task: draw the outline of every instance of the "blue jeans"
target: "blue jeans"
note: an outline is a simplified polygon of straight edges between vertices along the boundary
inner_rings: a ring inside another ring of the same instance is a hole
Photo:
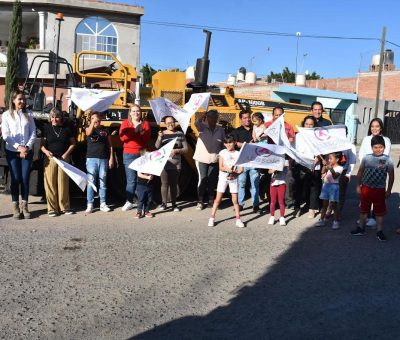
[[[30,173],[33,157],[33,153],[31,150],[26,158],[19,158],[19,152],[15,152],[6,150],[6,158],[9,166],[11,178],[11,193],[13,202],[19,202],[19,193],[21,193],[22,200],[28,201],[29,193],[29,185]]]
[[[142,212],[146,213],[150,211],[150,209],[152,201],[152,187],[153,186],[140,183],[137,186],[138,201],[137,206],[137,212],[142,213]]]
[[[259,207],[259,189],[260,175],[257,169],[251,168],[244,168],[242,173],[239,176],[239,180],[238,201],[240,206],[244,206],[245,196],[245,192],[247,179],[247,175],[251,176],[250,177],[251,186],[250,193],[251,191],[252,202],[254,207]]]
[[[108,164],[108,159],[91,158],[87,158],[86,162],[86,166],[87,172],[89,178],[96,186],[97,178],[99,179],[99,189],[100,203],[106,203],[106,187]],[[94,195],[95,193],[93,188],[89,184],[87,187],[87,204],[93,204],[94,200]]]
[[[129,165],[136,159],[140,157],[140,155],[138,154],[125,154],[124,152],[123,157],[123,161],[125,169],[126,179],[126,198],[128,202],[133,203],[133,201],[136,189],[137,183],[137,171],[133,170],[134,169],[129,168]]]

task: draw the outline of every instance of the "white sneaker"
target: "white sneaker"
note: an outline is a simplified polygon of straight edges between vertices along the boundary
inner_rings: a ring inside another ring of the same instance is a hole
[[[127,211],[133,209],[134,205],[128,201],[127,201],[121,209],[123,211]]]
[[[319,219],[317,223],[314,225],[317,227],[321,227],[325,226],[325,221],[321,219]]]
[[[285,217],[280,217],[279,220],[280,226],[286,226],[286,222]]]
[[[214,223],[215,219],[213,218],[209,218],[208,225],[208,227],[214,227]]]
[[[236,224],[236,227],[240,228],[244,228],[245,226],[245,225],[240,219],[236,219],[235,226]]]
[[[275,219],[274,216],[271,216],[268,221],[269,226],[270,225],[273,225],[275,223]]]
[[[92,213],[93,211],[93,204],[89,203],[88,205],[87,203],[87,208],[85,212],[88,213]]]
[[[111,209],[110,209],[106,203],[101,203],[100,207],[100,211],[105,212],[110,212]]]
[[[332,227],[330,227],[334,230],[336,230],[340,228],[340,225],[338,221],[334,220],[332,224]]]

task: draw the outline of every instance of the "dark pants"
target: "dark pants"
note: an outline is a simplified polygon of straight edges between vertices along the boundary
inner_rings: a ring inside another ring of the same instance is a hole
[[[344,175],[345,171],[343,172],[339,179],[339,203],[338,205],[339,211],[343,211],[342,210],[344,206],[345,198],[349,179]]]
[[[297,164],[294,169],[294,174],[293,172],[295,183],[295,207],[299,209],[303,201],[305,201],[305,209],[319,210],[320,206],[320,201],[319,197],[321,190],[322,185],[321,174],[321,170],[310,171],[302,166]]]
[[[215,191],[218,179],[219,167],[219,163],[212,163],[208,164],[196,161],[196,165],[198,173],[199,178],[198,185],[198,201],[201,202],[203,201],[206,189],[208,189],[209,201],[214,199],[215,195]]]
[[[150,207],[152,202],[152,186],[148,184],[138,183],[137,184],[136,188],[138,197],[137,207],[137,211],[141,213],[142,212],[146,213],[150,211]]]
[[[166,204],[168,199],[168,187],[170,191],[170,197],[172,205],[176,205],[177,189],[179,177],[179,170],[177,169],[164,169],[161,174],[161,191],[162,203]]]
[[[287,172],[285,180],[286,184],[285,199],[287,207],[291,207],[295,205],[295,192],[296,190],[295,185],[295,181],[292,168],[289,168]]]
[[[28,201],[29,193],[29,181],[31,168],[33,157],[33,153],[31,150],[26,158],[19,158],[19,152],[15,152],[6,150],[6,158],[9,166],[11,178],[11,193],[13,202],[19,202],[19,194],[21,193],[22,200]]]

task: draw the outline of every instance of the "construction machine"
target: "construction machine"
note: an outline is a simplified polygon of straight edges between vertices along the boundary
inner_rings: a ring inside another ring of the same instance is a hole
[[[219,122],[228,132],[240,126],[239,114],[243,109],[262,112],[266,118],[271,117],[273,107],[280,105],[285,108],[285,120],[294,127],[299,124],[309,112],[309,107],[304,105],[279,102],[260,98],[256,100],[243,97],[239,98],[235,97],[234,88],[228,86],[222,94],[215,89],[208,87],[209,51],[211,39],[211,32],[205,30],[206,36],[205,50],[202,58],[197,59],[195,77],[194,81],[187,84],[186,72],[166,71],[159,71],[153,75],[151,85],[141,84],[136,69],[128,64],[124,64],[111,53],[106,52],[84,51],[74,54],[72,67],[64,58],[57,57],[57,63],[65,65],[67,69],[67,80],[65,84],[66,91],[72,87],[80,87],[102,89],[112,91],[122,91],[120,95],[107,111],[103,112],[103,124],[108,127],[111,133],[113,147],[116,153],[117,166],[113,169],[108,177],[110,183],[109,187],[116,193],[121,194],[125,177],[122,159],[122,144],[118,135],[119,130],[122,120],[127,118],[130,106],[136,103],[140,105],[145,119],[149,121],[151,127],[152,139],[148,147],[152,151],[159,129],[164,127],[156,123],[148,100],[163,97],[182,107],[193,93],[206,92],[211,92],[209,108],[219,111]],[[184,155],[179,185],[181,195],[186,192],[191,193],[195,192],[197,174],[193,156],[198,134],[194,124],[200,113],[196,113],[191,119],[191,123],[186,135],[189,151]],[[71,103],[66,113],[74,129],[78,146],[73,155],[73,163],[84,170],[86,153],[85,128],[89,121],[88,113]],[[29,98],[28,102],[36,119],[41,121],[36,125],[41,126],[52,106],[43,104],[43,87],[47,85],[38,77],[39,69],[34,77],[28,74],[24,87]],[[108,66],[89,69],[85,67],[84,62],[85,58],[99,58],[112,61]],[[61,101],[53,101],[54,105],[61,107]],[[55,98],[56,89],[53,83],[53,98]],[[54,58],[45,62],[54,62]],[[40,60],[41,64],[46,61]]]

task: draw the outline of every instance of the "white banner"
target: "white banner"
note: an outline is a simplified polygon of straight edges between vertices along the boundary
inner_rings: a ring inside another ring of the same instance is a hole
[[[282,171],[284,166],[285,160],[285,149],[280,146],[262,142],[260,143],[245,143],[243,144],[239,155],[235,165],[244,167],[270,169],[275,170]]]
[[[78,107],[84,111],[88,110],[92,110],[98,112],[102,112],[107,110],[115,101],[123,91],[113,91],[92,89],[76,88],[71,88],[71,99]]]
[[[273,140],[275,144],[279,145],[285,148],[285,153],[297,163],[306,167],[312,170],[314,167],[314,160],[299,152],[294,148],[291,145],[286,134],[284,120],[284,115],[281,115],[277,120],[270,125],[265,134]]]
[[[95,185],[89,179],[87,174],[79,169],[66,162],[55,157],[50,158],[56,162],[61,169],[75,182],[82,191],[84,191],[87,185],[89,185],[93,188],[96,193],[97,189]]]
[[[177,139],[175,138],[158,150],[151,152],[147,153],[133,161],[128,167],[139,172],[159,176],[164,168],[166,163],[170,156]]]
[[[307,144],[309,149],[313,152],[314,155],[325,155],[334,152],[342,151],[347,150],[352,148],[352,144],[346,140],[346,129],[345,125],[333,125],[329,126],[312,128],[304,128],[298,127],[299,133],[302,137],[303,142]]]
[[[163,117],[168,116],[172,116],[177,120],[181,127],[184,134],[185,134],[189,126],[190,120],[193,114],[201,107],[207,111],[210,98],[210,93],[199,93],[195,94],[192,94],[188,103],[184,104],[183,109],[166,98],[162,97],[154,99],[149,101],[151,107],[157,124],[160,124]]]

